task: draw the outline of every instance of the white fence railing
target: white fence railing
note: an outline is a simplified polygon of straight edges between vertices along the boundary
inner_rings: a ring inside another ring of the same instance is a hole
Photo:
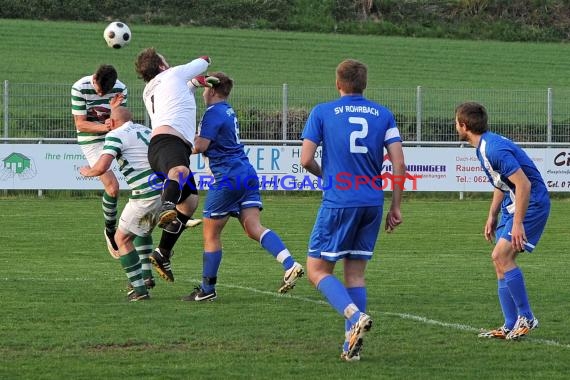
[[[459,103],[469,100],[482,102],[488,109],[491,129],[521,143],[570,143],[570,89],[517,90],[501,89],[447,89],[425,88],[419,86],[415,88],[375,88],[367,89],[365,96],[389,107],[394,113],[404,140],[423,144],[456,141],[456,134],[454,126],[454,110]],[[245,141],[264,142],[297,142],[310,109],[317,103],[335,99],[338,95],[333,87],[283,86],[235,86],[230,99],[239,117],[242,137]],[[6,80],[3,86],[1,117],[3,123],[1,139],[27,139],[25,140],[74,139],[75,133],[70,108],[70,84],[46,84],[12,83]],[[148,125],[149,121],[142,102],[143,85],[129,86],[129,106],[133,112],[135,121]],[[199,103],[199,114],[204,107]]]

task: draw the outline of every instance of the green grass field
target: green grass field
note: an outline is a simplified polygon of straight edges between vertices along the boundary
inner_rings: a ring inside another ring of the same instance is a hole
[[[224,257],[219,275],[218,298],[215,302],[191,304],[178,300],[196,284],[201,275],[201,231],[187,232],[179,241],[173,262],[176,281],[170,284],[158,279],[150,301],[134,304],[126,302],[126,278],[118,262],[109,257],[103,240],[99,200],[95,198],[75,199],[38,199],[21,197],[1,199],[0,237],[5,250],[1,256],[0,295],[3,316],[0,320],[0,378],[5,379],[294,379],[458,379],[520,378],[565,379],[569,372],[570,339],[566,333],[568,326],[567,271],[570,261],[567,251],[567,218],[570,202],[556,199],[543,240],[534,253],[521,259],[533,308],[542,325],[522,342],[481,340],[476,337],[479,328],[499,326],[501,319],[490,255],[491,247],[480,234],[489,207],[487,200],[410,199],[403,204],[404,224],[392,235],[381,234],[375,255],[368,268],[369,310],[376,324],[366,339],[361,362],[347,363],[338,360],[343,328],[342,319],[303,278],[290,295],[280,296],[276,292],[282,274],[280,266],[254,242],[247,239],[233,220],[224,233]],[[304,264],[306,245],[319,201],[318,196],[270,196],[266,196],[262,222],[279,233],[297,258]]]
[[[289,85],[334,86],[334,69],[341,60],[348,57],[360,59],[369,64],[369,88],[383,87],[412,88],[419,86],[441,88],[477,88],[538,89],[570,87],[567,60],[570,49],[569,44],[551,43],[511,43],[491,41],[461,41],[455,40],[325,34],[145,25],[130,25],[133,35],[132,43],[122,50],[107,49],[102,36],[106,23],[56,22],[0,19],[0,51],[5,53],[0,61],[0,79],[21,83],[71,83],[83,76],[93,72],[99,63],[113,63],[117,68],[121,77],[130,87],[139,82],[134,71],[134,58],[143,47],[154,46],[166,55],[171,64],[180,64],[200,55],[209,54],[213,60],[212,70],[223,70],[232,75],[238,85]]]
[[[224,233],[224,254],[216,302],[192,305],[178,300],[200,281],[202,242],[200,230],[187,232],[178,244],[173,262],[176,282],[168,284],[159,280],[149,303],[126,303],[126,278],[118,263],[106,253],[99,199],[91,198],[76,199],[76,193],[41,199],[25,196],[0,198],[0,237],[5,248],[0,260],[4,270],[0,276],[0,379],[296,379],[409,379],[568,378],[570,339],[565,333],[568,325],[567,272],[567,215],[570,210],[569,200],[556,199],[546,232],[536,252],[521,259],[533,307],[542,326],[523,342],[482,341],[475,337],[480,328],[497,327],[501,322],[489,246],[481,235],[489,201],[478,198],[465,201],[407,195],[403,208],[405,222],[395,234],[383,235],[368,269],[369,311],[375,321],[359,364],[338,361],[344,322],[304,278],[287,297],[276,293],[282,274],[280,266],[254,242],[247,239],[233,220]],[[559,97],[570,87],[567,65],[568,45],[444,40],[137,25],[130,25],[134,42],[120,51],[107,48],[101,35],[106,23],[52,22],[0,19],[0,50],[5,53],[0,61],[0,79],[16,83],[70,84],[93,71],[101,62],[113,63],[128,86],[143,85],[134,74],[133,60],[142,47],[155,46],[177,65],[204,53],[213,56],[213,70],[226,70],[240,86],[279,86],[288,82],[304,102],[307,98],[306,86],[329,86],[333,89],[334,67],[342,58],[355,57],[370,64],[370,88],[478,88],[543,90],[552,86]],[[319,201],[319,196],[265,196],[264,224],[278,232],[296,257],[304,263],[307,242]],[[47,111],[32,109],[40,117]]]
[[[176,66],[205,53],[213,58],[212,70],[224,70],[234,78],[236,85],[231,101],[239,115],[245,139],[257,139],[260,123],[268,129],[261,134],[269,139],[281,138],[282,85],[288,83],[289,139],[297,139],[304,120],[300,120],[317,103],[335,98],[334,69],[343,58],[351,57],[363,60],[369,67],[368,97],[386,105],[398,115],[401,129],[407,141],[416,139],[417,85],[422,87],[423,140],[445,139],[441,124],[452,130],[453,110],[458,103],[467,100],[476,100],[488,106],[492,125],[507,125],[501,132],[515,139],[527,132],[514,133],[512,123],[525,126],[541,137],[529,141],[546,140],[547,108],[547,88],[553,88],[553,141],[566,141],[570,104],[570,82],[566,61],[570,47],[565,44],[551,43],[518,43],[325,34],[130,24],[133,34],[133,42],[121,50],[109,49],[101,35],[107,23],[59,22],[0,19],[0,51],[7,52],[0,61],[0,79],[9,81],[7,102],[10,121],[3,124],[6,137],[73,137],[73,129],[69,125],[69,86],[78,79],[93,72],[100,63],[111,63],[117,67],[120,77],[129,87],[129,105],[135,113],[135,121],[144,122],[144,108],[140,97],[144,83],[135,77],[134,58],[144,47],[155,46]],[[0,117],[4,117],[5,97],[0,97]]]

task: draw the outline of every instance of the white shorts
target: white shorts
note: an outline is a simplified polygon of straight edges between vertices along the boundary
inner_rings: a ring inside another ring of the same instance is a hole
[[[93,167],[98,160],[103,150],[104,144],[104,142],[100,142],[96,143],[88,144],[84,145],[80,145],[82,151],[86,157],[87,160],[89,164],[89,166]]]
[[[121,214],[119,222],[119,227],[123,233],[130,233],[139,236],[149,236],[156,224],[157,220],[157,214],[162,204],[160,195],[155,197],[147,199],[129,199]]]

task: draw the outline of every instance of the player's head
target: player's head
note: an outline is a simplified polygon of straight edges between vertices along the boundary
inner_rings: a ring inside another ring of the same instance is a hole
[[[210,105],[224,100],[228,98],[232,90],[233,86],[233,80],[229,76],[222,72],[211,72],[206,75],[209,77],[215,77],[220,81],[210,88],[208,87],[204,87],[203,98],[206,105]]]
[[[116,69],[112,65],[108,65],[104,64],[104,65],[99,66],[93,77],[94,86],[96,93],[100,96],[107,94],[112,90],[117,80],[118,75]]]
[[[346,59],[339,64],[336,69],[336,83],[338,90],[346,94],[362,94],[366,88],[367,84],[367,66],[362,62],[352,59]]]
[[[156,49],[151,47],[143,50],[139,53],[135,61],[135,69],[138,75],[138,77],[142,79],[146,82],[148,82],[161,72],[169,68],[169,66],[164,57],[156,51]]]
[[[121,126],[125,123],[131,120],[132,120],[132,114],[131,112],[128,108],[121,106],[112,109],[110,117],[111,121],[111,129],[115,129]]]
[[[207,74],[210,76],[215,77],[219,79],[219,83],[213,85],[212,90],[219,96],[223,98],[228,98],[233,88],[233,80],[227,75],[223,72],[212,72]]]
[[[464,127],[466,131],[469,131],[476,135],[480,135],[488,130],[488,117],[487,112],[484,106],[475,102],[465,102],[456,107],[455,114],[456,128],[462,138],[459,128]]]

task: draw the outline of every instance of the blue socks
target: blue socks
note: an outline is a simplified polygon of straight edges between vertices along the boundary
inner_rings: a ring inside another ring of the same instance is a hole
[[[201,288],[207,293],[211,292],[215,289],[215,285],[217,280],[217,275],[221,261],[222,257],[222,250],[212,252],[203,252],[203,278]]]
[[[505,325],[510,331],[514,326],[518,316],[517,312],[517,308],[506,283],[505,279],[498,279],[498,294],[499,300],[501,307],[505,320]]]
[[[516,267],[516,268],[504,273],[506,274],[504,279],[507,286],[514,302],[518,310],[518,314],[525,317],[530,320],[534,318],[532,311],[531,311],[524,280],[523,274],[520,268]]]
[[[357,323],[361,313],[359,309],[353,301],[344,285],[333,275],[330,275],[325,277],[318,283],[317,288],[324,296],[332,307],[341,315],[349,320],[351,324]]]
[[[261,234],[260,241],[261,246],[280,262],[283,266],[284,270],[288,270],[294,265],[294,261],[290,254],[289,250],[286,247],[278,235],[271,230],[268,229]]]

